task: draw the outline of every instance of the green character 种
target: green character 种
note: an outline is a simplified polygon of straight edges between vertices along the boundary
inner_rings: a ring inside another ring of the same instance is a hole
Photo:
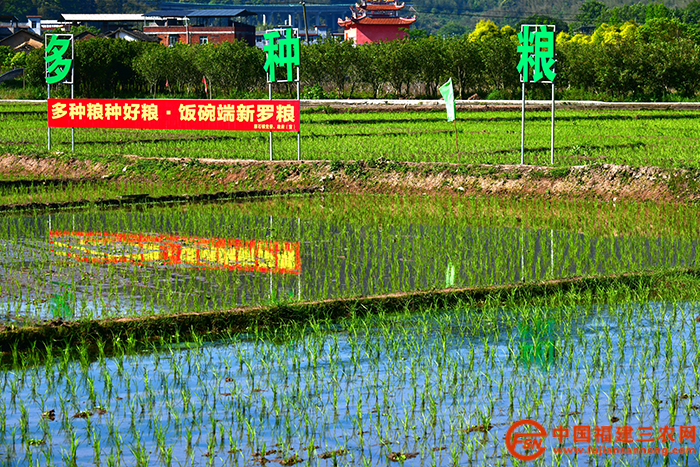
[[[287,73],[287,81],[293,81],[293,65],[299,66],[300,62],[299,52],[300,42],[299,38],[292,37],[292,30],[287,27],[285,37],[281,37],[279,31],[272,31],[267,33],[263,36],[268,42],[263,49],[267,54],[264,66],[265,71],[269,73],[270,82],[276,82],[275,68],[278,67],[286,67]]]

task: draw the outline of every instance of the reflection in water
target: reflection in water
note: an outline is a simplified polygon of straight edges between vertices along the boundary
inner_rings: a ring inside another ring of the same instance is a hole
[[[122,316],[128,314],[192,312],[297,300],[314,300],[448,287],[486,286],[569,277],[696,266],[699,250],[697,237],[606,237],[559,230],[471,225],[469,219],[448,222],[421,223],[421,219],[398,217],[378,226],[369,217],[350,222],[344,219],[319,218],[312,213],[304,217],[257,215],[250,204],[245,211],[232,209],[230,204],[179,207],[152,207],[135,211],[86,212],[45,216],[7,216],[0,221],[0,320],[10,321],[24,317],[50,317],[67,308],[63,303],[75,304],[74,318]],[[62,300],[66,290],[72,291],[71,300]]]
[[[150,264],[169,265],[180,265],[206,269],[223,269],[299,275],[301,268],[299,250],[299,243],[215,238],[190,237],[165,235],[88,232],[67,232],[51,230],[49,234],[49,241],[55,254],[90,263],[135,263],[145,267]]]

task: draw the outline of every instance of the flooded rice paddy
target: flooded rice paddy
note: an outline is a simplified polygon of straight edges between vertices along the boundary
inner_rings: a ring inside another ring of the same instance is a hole
[[[275,199],[273,209],[269,201],[161,207],[0,217],[0,322],[17,323],[28,320],[93,318],[217,309],[300,300],[313,300],[437,288],[503,284],[566,277],[695,266],[698,262],[698,232],[670,233],[653,228],[625,231],[622,221],[613,219],[611,233],[583,229],[584,220],[534,225],[516,207],[499,216],[493,201],[461,200],[433,206],[434,200],[419,197],[411,202],[423,205],[423,212],[411,212],[388,196],[358,206],[356,197],[340,197]],[[332,215],[334,211],[355,211],[353,218]],[[599,207],[601,211],[614,208],[612,204]],[[384,205],[392,206],[391,212],[382,211]]]
[[[519,465],[506,446],[506,432],[515,420],[536,420],[545,428],[544,454],[530,465],[698,465],[698,453],[679,454],[680,450],[698,448],[688,429],[697,425],[700,397],[698,302],[624,301],[618,305],[489,307],[422,310],[233,335],[214,342],[155,342],[140,348],[132,342],[115,342],[114,351],[104,352],[104,347],[38,351],[29,355],[13,355],[0,373],[0,462],[8,466],[55,465],[416,465]],[[589,454],[590,449],[645,449],[654,454]],[[593,441],[575,440],[574,427],[589,427]],[[555,449],[582,449],[582,454],[555,454]],[[594,433],[612,432],[610,441]],[[672,440],[659,434],[674,429]],[[632,429],[629,441],[619,436]],[[645,432],[651,441],[638,439]]]
[[[464,303],[448,308],[424,308],[323,322],[310,321],[216,337],[216,341],[162,334],[137,343],[133,338],[100,340],[63,347],[49,341],[25,352],[11,351],[0,360],[0,464],[11,466],[283,465],[342,466],[573,465],[699,465],[697,426],[700,408],[700,301],[692,274],[671,271],[634,286],[619,284],[603,289],[563,292],[526,301]],[[605,203],[557,205],[541,201],[333,196],[230,203],[8,216],[0,218],[0,298],[2,321],[16,325],[52,318],[75,319],[189,311],[436,288],[517,283],[555,278],[698,266],[697,208]]]

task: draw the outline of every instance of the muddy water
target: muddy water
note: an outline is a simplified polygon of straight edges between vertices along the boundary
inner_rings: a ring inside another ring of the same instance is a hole
[[[560,465],[690,465],[698,465],[698,454],[684,456],[670,450],[698,446],[686,438],[680,442],[681,427],[696,426],[698,405],[698,303],[628,303],[617,306],[562,309],[445,310],[344,321],[339,323],[278,331],[275,335],[240,335],[211,344],[157,345],[146,351],[92,359],[70,358],[55,350],[48,362],[0,369],[2,400],[0,419],[0,461],[13,466],[64,465],[73,459],[79,465],[146,465],[195,465],[258,465],[270,462],[292,465],[296,459],[304,465],[392,465],[392,456],[408,465],[488,465],[516,463],[504,441],[511,424],[522,419],[536,420],[546,431],[544,455],[532,465],[559,465],[552,453],[555,448],[636,448],[669,450],[669,454],[565,455]],[[612,430],[612,441],[574,442],[574,426]],[[535,337],[554,345],[554,353],[534,355],[527,349],[544,322],[548,333]],[[544,313],[528,330],[513,326],[513,320],[525,322],[536,312]],[[663,427],[675,427],[675,441],[660,440]],[[632,430],[633,442],[615,440],[627,427]],[[654,441],[635,441],[647,427]],[[496,327],[476,325],[481,314]],[[554,429],[565,427],[570,432],[557,438]]]
[[[468,219],[451,225],[435,225],[420,219],[401,218],[396,224],[357,221],[352,223],[325,219],[314,214],[262,216],[252,203],[249,212],[228,204],[146,208],[134,211],[115,211],[8,217],[0,219],[0,272],[3,282],[0,300],[2,321],[58,317],[66,319],[201,310],[293,300],[309,300],[436,288],[515,283],[579,275],[601,274],[696,265],[698,260],[698,239],[622,237],[601,238],[574,232],[470,225]]]

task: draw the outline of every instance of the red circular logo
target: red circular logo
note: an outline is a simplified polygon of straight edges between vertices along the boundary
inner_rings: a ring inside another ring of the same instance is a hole
[[[520,420],[511,425],[506,434],[505,440],[506,446],[511,455],[522,461],[529,461],[537,459],[545,452],[544,439],[547,435],[546,431],[542,425],[536,421],[532,420]],[[515,433],[515,430],[524,425],[528,425],[534,427],[536,431],[530,432],[521,432]],[[520,446],[521,453],[516,449]]]

